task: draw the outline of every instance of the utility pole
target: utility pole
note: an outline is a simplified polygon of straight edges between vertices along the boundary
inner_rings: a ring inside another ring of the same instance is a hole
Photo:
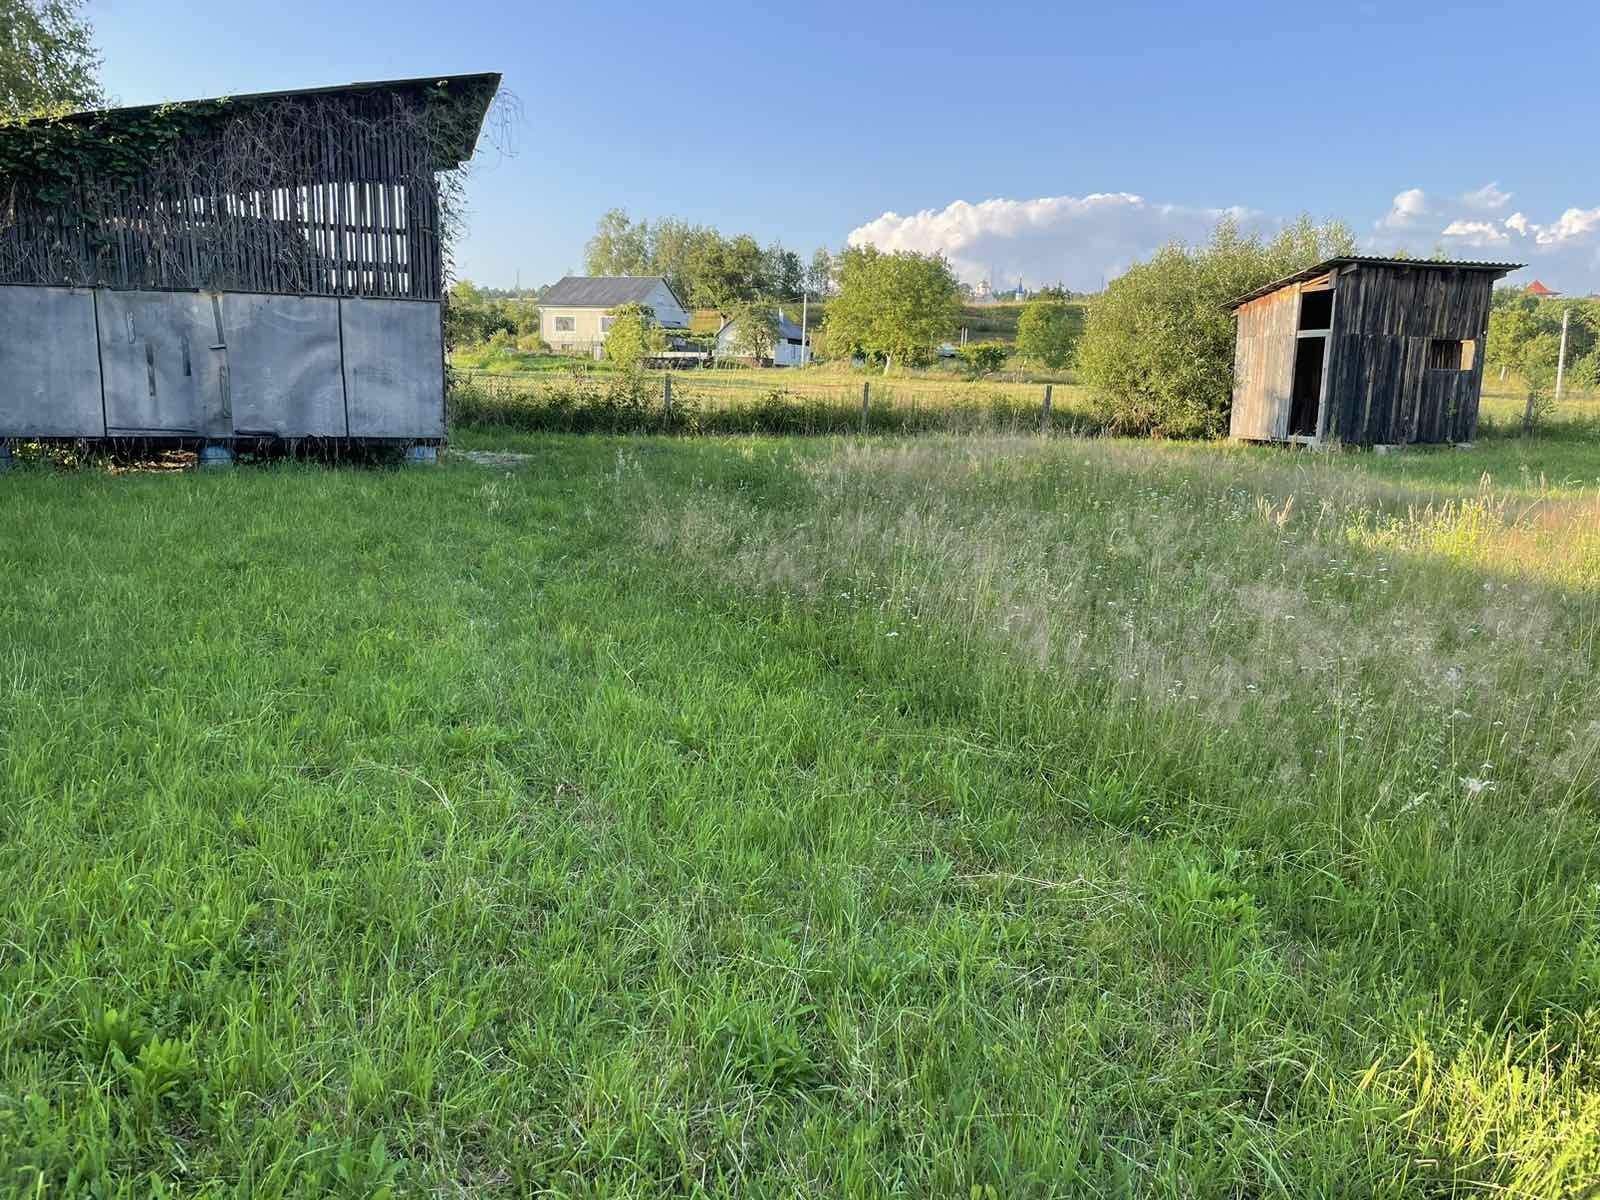
[[[1563,392],[1571,309],[1570,305],[1563,309],[1561,333],[1555,389],[1555,402],[1559,403],[1562,397]]]
[[[801,367],[808,366],[809,354],[808,310],[809,289],[803,289],[802,316],[801,329],[802,335],[801,356]]]

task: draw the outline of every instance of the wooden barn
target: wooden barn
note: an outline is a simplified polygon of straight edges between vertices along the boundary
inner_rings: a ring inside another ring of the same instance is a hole
[[[1390,445],[1471,442],[1476,428],[1482,378],[1484,344],[1494,283],[1522,264],[1436,261],[1349,256],[1329,260],[1255,290],[1229,304],[1238,318],[1230,435],[1237,440]]]
[[[10,439],[132,439],[200,442],[224,459],[241,440],[318,438],[398,442],[423,450],[445,436],[441,301],[457,169],[471,157],[500,76],[482,74],[392,81],[101,111],[0,124],[0,451]]]

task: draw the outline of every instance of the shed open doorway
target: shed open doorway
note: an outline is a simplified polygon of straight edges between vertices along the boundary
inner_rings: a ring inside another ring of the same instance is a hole
[[[1287,435],[1294,439],[1315,439],[1319,436],[1321,407],[1325,391],[1328,340],[1332,324],[1334,290],[1330,287],[1301,291]]]

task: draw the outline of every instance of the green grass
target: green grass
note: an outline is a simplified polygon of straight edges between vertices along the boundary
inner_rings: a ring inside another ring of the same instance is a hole
[[[0,480],[0,1185],[16,1195],[459,1196],[1575,1196],[1600,1179],[1600,723],[1600,450],[1575,435],[1389,458],[1073,439],[588,439],[517,435],[530,466],[399,471],[291,468],[161,476],[19,471]]]
[[[521,433],[629,433],[831,435],[861,432],[906,434],[923,433],[1017,432],[1040,429],[1045,385],[991,378],[967,380],[948,373],[885,375],[808,368],[803,370],[726,370],[552,375],[456,373],[451,379],[450,406],[453,424],[473,436]],[[1052,385],[1052,427],[1060,431],[1089,429],[1092,424],[1086,392],[1073,384]],[[665,384],[671,376],[673,409],[665,406]],[[862,412],[864,387],[868,400],[865,425]]]

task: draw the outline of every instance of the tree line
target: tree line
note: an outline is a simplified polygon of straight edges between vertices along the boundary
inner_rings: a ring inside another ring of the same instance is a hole
[[[585,247],[585,267],[587,274],[621,276],[655,275],[663,277],[689,308],[727,309],[745,302],[768,299],[797,300],[805,293],[824,296],[831,289],[834,277],[833,259],[825,247],[816,249],[808,263],[776,241],[763,248],[751,234],[725,235],[711,226],[693,224],[674,217],[634,221],[620,207],[604,213]]]
[[[1600,300],[1540,300],[1519,287],[1507,285],[1496,289],[1491,310],[1485,354],[1485,368],[1496,372],[1502,381],[1514,373],[1527,391],[1525,425],[1532,426],[1555,403],[1554,388],[1559,364],[1563,316],[1567,313],[1567,346],[1565,384],[1568,389],[1592,390],[1600,387]]]

